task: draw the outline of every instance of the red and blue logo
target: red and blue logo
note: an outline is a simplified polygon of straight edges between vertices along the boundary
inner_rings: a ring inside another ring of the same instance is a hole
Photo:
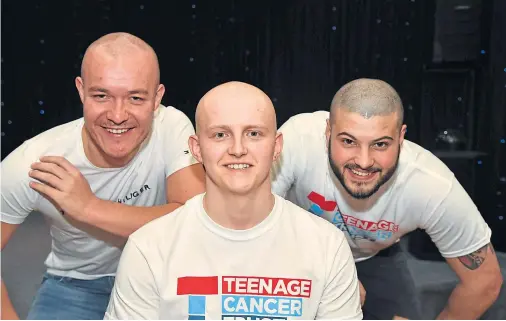
[[[303,298],[310,298],[312,280],[300,279],[274,278],[243,276],[211,276],[209,277],[184,277],[178,278],[177,287],[177,295],[188,295],[188,310],[189,320],[206,320],[206,311],[217,309],[208,309],[207,304],[207,296],[221,295],[219,311],[221,310],[221,319],[257,320],[264,319],[287,319],[287,317],[302,317]]]

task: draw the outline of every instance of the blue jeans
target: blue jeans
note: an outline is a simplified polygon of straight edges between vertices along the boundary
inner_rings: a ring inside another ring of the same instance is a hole
[[[88,319],[99,320],[103,319],[114,283],[114,277],[104,277],[93,280],[83,280],[66,277],[57,276],[46,273],[43,278],[42,283],[35,297],[30,310],[26,319],[53,320],[83,320]]]

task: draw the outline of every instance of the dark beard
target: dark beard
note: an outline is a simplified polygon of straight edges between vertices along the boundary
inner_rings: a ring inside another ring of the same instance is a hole
[[[354,192],[346,185],[344,177],[344,173],[339,170],[339,169],[333,161],[331,157],[331,143],[329,140],[328,147],[328,153],[329,163],[332,170],[335,175],[349,195],[356,199],[367,199],[378,191],[380,187],[386,183],[394,174],[397,168],[400,154],[400,144],[395,165],[386,172],[380,179],[376,184],[370,191]],[[344,168],[352,169],[359,168],[359,166],[347,164]],[[381,170],[377,168],[371,168],[367,170],[370,172],[381,172]]]

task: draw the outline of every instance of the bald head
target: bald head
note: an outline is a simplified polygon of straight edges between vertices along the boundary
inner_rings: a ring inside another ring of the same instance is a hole
[[[204,95],[199,102],[196,111],[195,120],[197,133],[208,124],[210,116],[221,114],[235,114],[247,116],[251,116],[251,119],[260,119],[271,129],[275,132],[277,127],[275,111],[271,100],[263,91],[256,87],[246,83],[235,81],[225,83],[213,88]]]
[[[336,113],[337,109],[342,108],[348,111],[360,114],[367,119],[376,116],[384,116],[396,113],[398,117],[398,127],[401,128],[403,121],[403,109],[402,102],[398,94],[392,86],[382,80],[362,78],[350,82],[341,87],[334,97],[331,104],[330,115],[331,121]]]
[[[121,59],[137,59],[141,60],[151,68],[157,83],[158,84],[160,80],[160,75],[158,59],[156,54],[151,46],[141,39],[128,33],[119,32],[117,33],[110,33],[94,41],[87,49],[83,58],[81,69],[81,76],[84,80],[88,68],[97,60],[101,61],[107,59],[112,59],[116,60]]]

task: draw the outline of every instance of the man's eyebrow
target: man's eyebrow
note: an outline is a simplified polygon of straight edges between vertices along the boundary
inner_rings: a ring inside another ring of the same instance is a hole
[[[393,141],[394,139],[392,137],[388,136],[382,136],[382,137],[375,139],[371,142],[376,142],[387,139]],[[346,132],[341,132],[336,135],[338,136],[348,136],[354,140],[357,140],[354,136]]]
[[[147,95],[150,93],[147,90],[143,89],[137,89],[129,91],[129,94],[140,94]]]
[[[101,92],[108,93],[110,92],[106,89],[101,87],[92,86],[94,87],[91,87],[90,86],[89,91],[96,91]]]
[[[337,136],[348,136],[353,139],[356,140],[357,140],[354,136],[346,132],[341,132],[336,135]]]
[[[389,136],[384,136],[373,140],[373,142],[376,142],[387,139],[388,140],[393,140],[391,141],[395,140],[391,137]]]
[[[258,129],[266,130],[270,129],[267,126],[258,124],[258,125],[253,124],[251,125],[247,125],[243,127],[243,130],[259,128]],[[219,125],[212,125],[208,127],[208,130],[222,129],[226,129],[227,130],[232,131],[232,128],[228,125],[221,125],[217,124]]]

